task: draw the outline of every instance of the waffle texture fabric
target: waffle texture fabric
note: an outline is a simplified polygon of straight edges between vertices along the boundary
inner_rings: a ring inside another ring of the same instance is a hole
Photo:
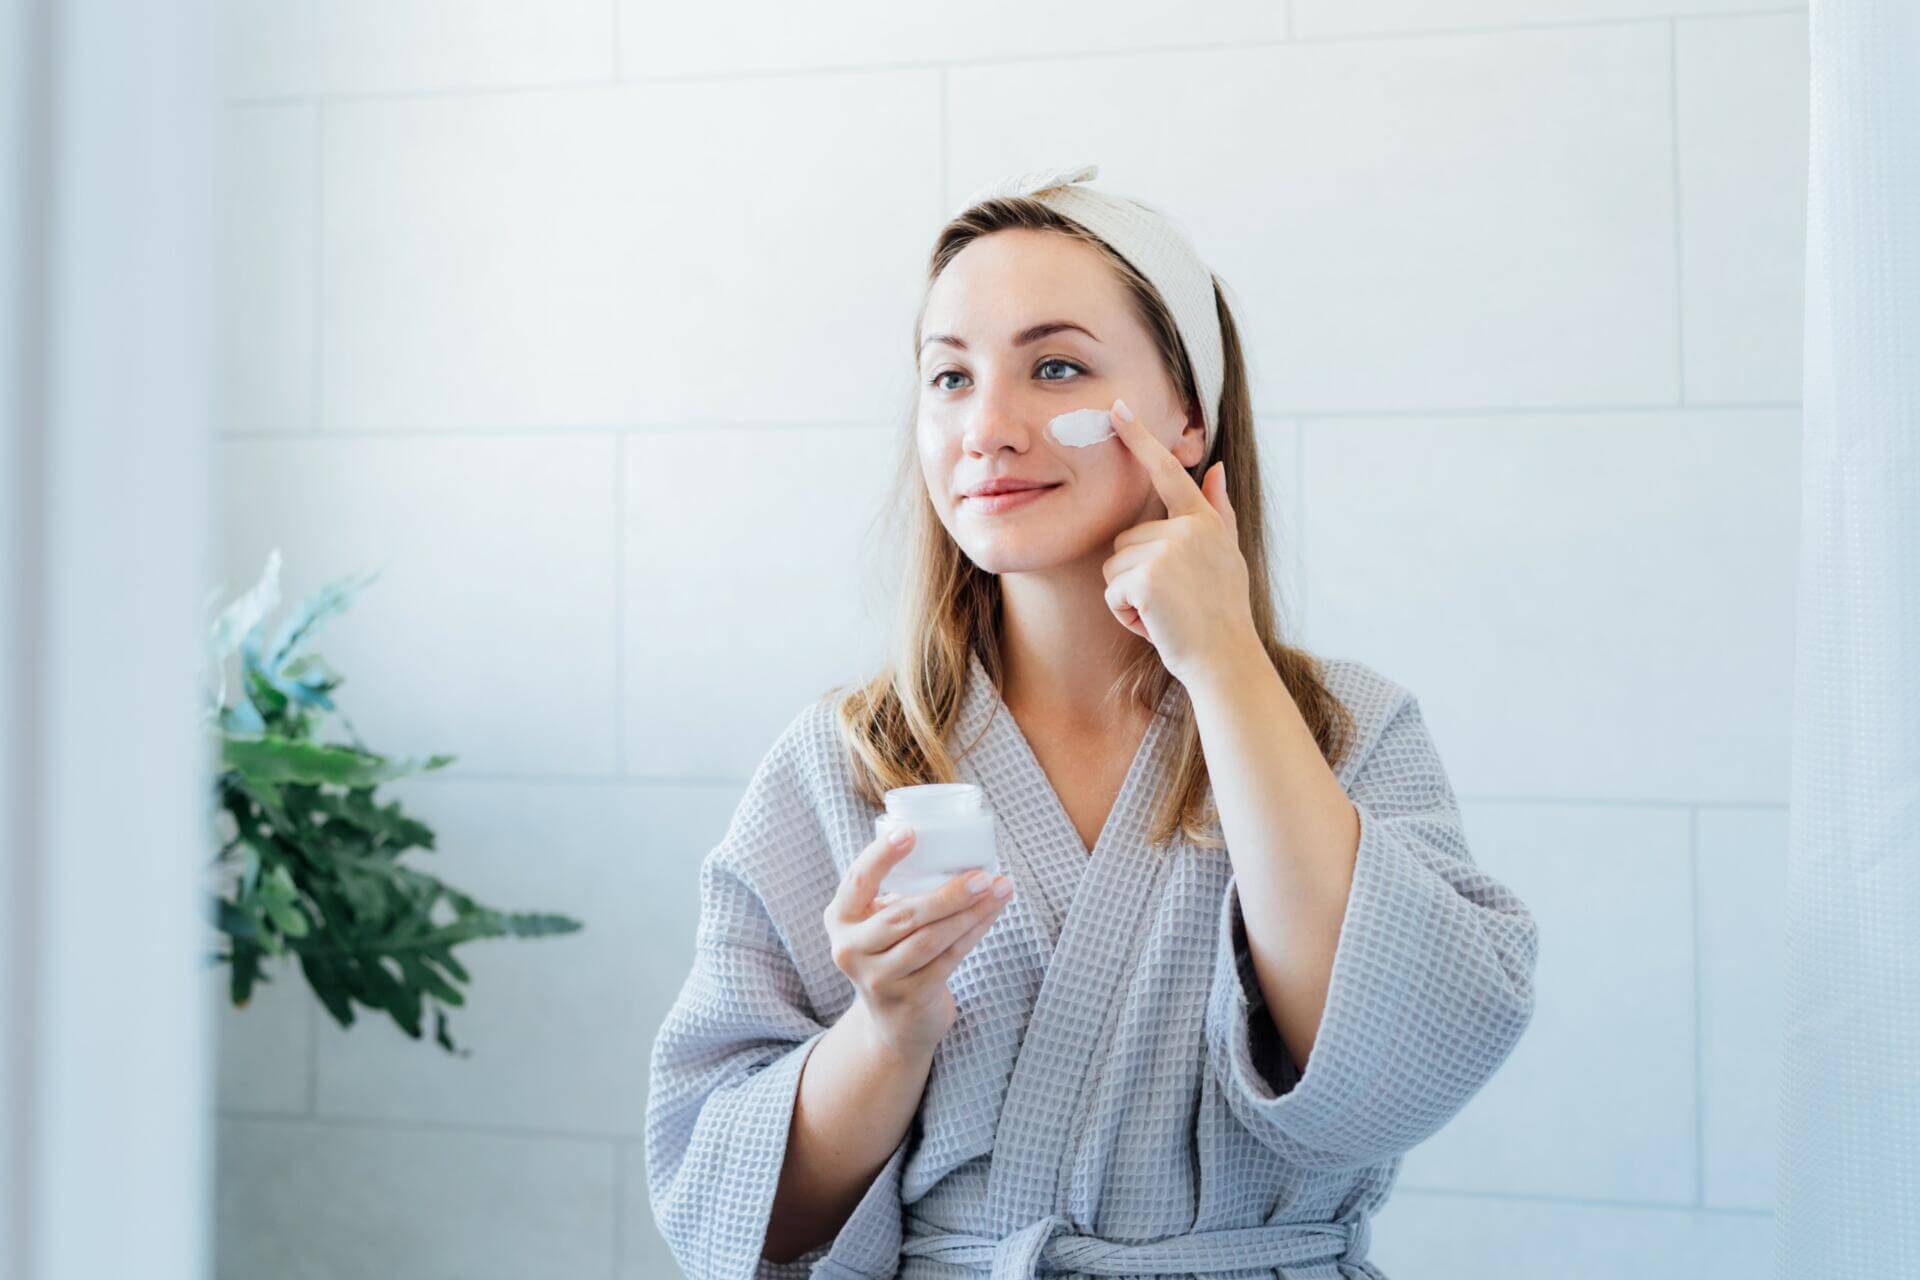
[[[802,1065],[856,994],[831,958],[822,916],[847,866],[870,841],[877,809],[855,796],[827,697],[798,712],[758,767],[722,840],[702,860],[699,927],[691,969],[653,1044],[645,1132],[647,1190],[657,1226],[690,1280],[819,1277],[829,1280],[1012,1280],[1049,1274],[1254,1280],[1387,1280],[1367,1256],[1370,1218],[1388,1196],[1403,1154],[1444,1127],[1507,1059],[1533,1015],[1537,925],[1524,903],[1471,859],[1455,798],[1414,696],[1362,662],[1332,658],[1324,669],[1331,689],[1356,715],[1358,734],[1337,774],[1361,817],[1357,861],[1317,1040],[1303,1072],[1274,1031],[1252,968],[1230,852],[1178,840],[1158,850],[1146,842],[1156,804],[1172,784],[1176,731],[1192,713],[1182,684],[1168,686],[1091,854],[976,656],[951,738],[962,780],[983,786],[1015,897],[948,978],[959,1015],[937,1048],[918,1114],[835,1239],[786,1264],[761,1257]]]
[[[1195,378],[1205,426],[1204,460],[1210,458],[1217,432],[1224,373],[1224,345],[1215,298],[1214,278],[1185,233],[1164,214],[1141,200],[1085,185],[1099,173],[1097,164],[1088,164],[1033,170],[1005,177],[978,190],[955,211],[956,215],[991,197],[1030,196],[1097,234],[1155,286],[1171,311]]]

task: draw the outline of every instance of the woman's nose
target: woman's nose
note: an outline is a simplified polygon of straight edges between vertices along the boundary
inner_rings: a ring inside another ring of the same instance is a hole
[[[1024,450],[1030,446],[1033,428],[1030,422],[1031,413],[1019,406],[993,397],[985,397],[975,401],[963,431],[963,442],[970,451],[988,453],[1001,448]]]

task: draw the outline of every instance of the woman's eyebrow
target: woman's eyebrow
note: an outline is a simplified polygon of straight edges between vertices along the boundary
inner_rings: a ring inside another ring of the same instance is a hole
[[[1038,323],[1016,333],[1013,340],[1013,346],[1024,346],[1050,335],[1065,330],[1077,330],[1096,342],[1100,341],[1097,336],[1080,324],[1064,320],[1053,320]],[[928,335],[921,342],[921,349],[931,343],[939,342],[963,350],[967,349],[967,343],[956,335],[937,333]]]

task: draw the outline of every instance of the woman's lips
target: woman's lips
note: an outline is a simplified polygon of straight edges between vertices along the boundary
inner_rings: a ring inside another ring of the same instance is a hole
[[[983,514],[995,514],[1028,504],[1057,489],[1059,484],[981,496],[964,496],[963,501],[968,509]]]

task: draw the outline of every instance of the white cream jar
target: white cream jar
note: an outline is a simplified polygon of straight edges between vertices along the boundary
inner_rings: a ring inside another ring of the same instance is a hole
[[[937,888],[955,876],[977,868],[997,875],[999,868],[993,816],[978,785],[969,783],[934,783],[890,789],[885,795],[886,811],[875,818],[876,835],[883,838],[902,825],[915,832],[915,846],[891,868],[881,883],[880,893],[905,896]]]

